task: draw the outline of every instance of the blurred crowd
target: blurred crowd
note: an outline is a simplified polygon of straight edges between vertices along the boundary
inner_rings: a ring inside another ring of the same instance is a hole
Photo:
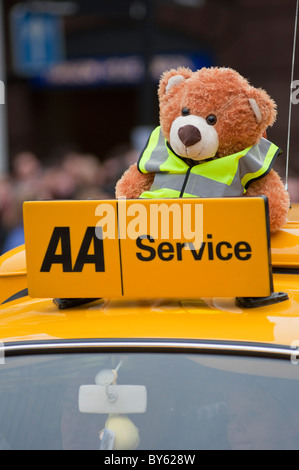
[[[22,152],[16,155],[12,162],[11,174],[0,177],[0,254],[24,243],[22,207],[25,200],[58,200],[115,199],[115,184],[126,169],[138,159],[140,153],[128,146],[122,146],[113,150],[102,163],[96,156],[75,151],[67,151],[52,158],[50,164],[42,164],[36,155],[31,152]],[[299,179],[291,177],[289,181],[289,191],[292,203],[299,203]]]
[[[51,160],[50,164],[42,164],[38,157],[32,152],[21,152],[13,158],[10,175],[0,176],[0,254],[24,243],[23,220],[22,212],[23,202],[30,200],[63,200],[110,199],[115,199],[115,184],[124,171],[133,163],[137,161],[138,155],[133,148],[122,146],[112,151],[110,155],[102,162],[96,156],[75,151],[68,151]]]

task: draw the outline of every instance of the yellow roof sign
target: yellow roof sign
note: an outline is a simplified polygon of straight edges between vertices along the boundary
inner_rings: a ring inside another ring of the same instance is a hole
[[[267,201],[263,198],[246,198],[202,199],[192,199],[73,201],[24,202],[24,225],[29,295],[36,297],[86,298],[105,297],[182,297],[228,297],[237,296],[260,297],[269,295],[273,292],[267,213]]]

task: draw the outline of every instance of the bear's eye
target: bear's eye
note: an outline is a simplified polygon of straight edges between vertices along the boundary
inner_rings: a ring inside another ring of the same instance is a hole
[[[186,107],[185,106],[182,110],[182,116],[186,116],[190,115],[190,109]]]
[[[217,117],[215,115],[211,114],[212,115],[207,116],[206,120],[209,125],[215,125],[217,121]]]

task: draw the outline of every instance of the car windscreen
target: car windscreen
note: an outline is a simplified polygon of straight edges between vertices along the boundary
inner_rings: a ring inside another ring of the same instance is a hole
[[[298,408],[299,376],[298,365],[285,360],[184,353],[93,353],[30,355],[7,357],[0,367],[0,449],[66,449],[124,450],[161,449],[181,450],[188,449],[299,449],[299,412]]]

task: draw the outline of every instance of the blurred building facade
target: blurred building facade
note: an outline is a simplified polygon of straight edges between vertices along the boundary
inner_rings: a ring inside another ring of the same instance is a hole
[[[216,65],[233,67],[250,80],[251,84],[265,88],[278,104],[278,119],[273,129],[269,131],[269,139],[286,151],[292,53],[296,0],[109,0],[105,1],[91,0],[22,2],[13,0],[2,0],[4,9],[6,77],[0,77],[5,82],[8,131],[8,148],[9,160],[20,151],[33,151],[44,161],[60,154],[57,149],[73,148],[98,156],[102,161],[119,146],[132,144],[132,131],[139,126],[154,126],[158,123],[157,82],[159,73],[168,65],[172,65],[182,57],[185,61],[192,60],[197,65]],[[19,75],[14,66],[11,29],[11,13],[14,6],[21,3],[29,7],[50,3],[73,6],[74,10],[61,15],[64,34],[66,67],[32,77]],[[299,134],[296,129],[299,111],[298,106],[293,106],[290,173],[299,175]],[[299,79],[299,65],[295,69],[295,78]],[[107,62],[109,58],[119,58],[116,62]],[[110,81],[105,74],[109,65]],[[283,170],[285,160],[281,158],[280,165]],[[130,59],[126,68],[124,59]],[[121,75],[122,80],[114,79]]]

